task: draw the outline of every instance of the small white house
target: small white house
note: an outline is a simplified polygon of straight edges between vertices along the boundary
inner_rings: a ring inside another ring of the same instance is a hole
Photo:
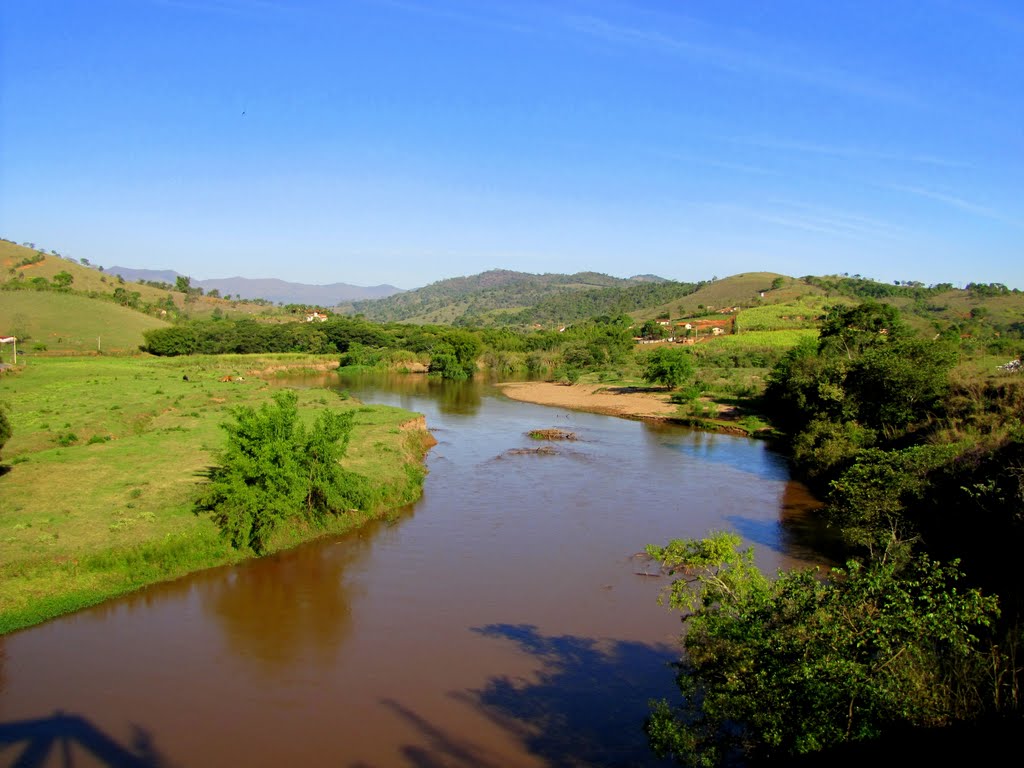
[[[326,322],[328,319],[328,315],[314,311],[306,316],[305,322]]]

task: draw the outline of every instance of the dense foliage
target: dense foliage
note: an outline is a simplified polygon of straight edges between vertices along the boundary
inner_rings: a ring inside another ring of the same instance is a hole
[[[821,277],[807,276],[802,279],[807,283],[841,295],[863,300],[875,300],[885,298],[907,298],[920,299],[929,297],[954,289],[953,283],[941,283],[929,286],[917,281],[895,281],[891,283],[883,283],[857,275],[845,276],[827,276]]]
[[[644,309],[663,305],[689,295],[698,290],[704,283],[682,283],[670,281],[659,281],[624,285],[603,288],[562,293],[545,298],[526,308],[502,318],[503,322],[517,325],[577,323],[592,317],[605,316],[616,316]]]
[[[939,408],[949,387],[948,374],[956,360],[956,349],[942,340],[924,340],[908,330],[892,306],[867,303],[852,307],[833,308],[825,318],[818,341],[807,340],[791,350],[771,372],[764,398],[777,424],[789,435],[796,464],[807,476],[825,481],[843,469],[857,451],[885,441],[892,442],[913,430]]]
[[[764,402],[788,441],[794,466],[826,496],[824,515],[852,551],[865,557],[827,575],[793,571],[768,580],[755,569],[751,553],[737,551],[738,539],[722,534],[703,541],[676,542],[649,551],[682,578],[673,583],[669,600],[686,614],[687,631],[678,682],[684,698],[678,704],[658,703],[647,726],[653,747],[686,763],[712,765],[741,756],[784,758],[850,741],[871,739],[894,728],[941,725],[991,714],[1019,714],[1021,669],[1018,631],[1024,581],[1015,565],[1024,537],[1024,381],[973,383],[951,380],[951,370],[969,341],[950,331],[925,338],[910,329],[895,306],[867,302],[828,310],[817,338],[804,340],[779,359],[769,375]],[[975,587],[1000,594],[1007,615],[997,613],[996,600]],[[969,576],[974,589],[960,583]]]
[[[996,599],[959,586],[960,571],[922,556],[904,564],[878,559],[864,565],[851,561],[845,570],[834,570],[826,577],[812,571],[781,572],[774,580],[764,577],[754,564],[752,550],[739,551],[739,536],[721,533],[704,540],[672,541],[668,546],[647,548],[672,573],[684,574],[672,583],[668,595],[671,606],[684,612],[686,653],[677,678],[682,697],[674,706],[665,700],[655,705],[647,726],[650,742],[659,755],[670,755],[686,765],[713,765],[737,757],[781,757],[816,751],[840,743],[873,738],[898,725],[937,726],[974,712],[989,692],[982,638],[998,614]]]
[[[647,357],[643,373],[644,380],[650,383],[663,385],[670,389],[675,389],[692,380],[695,372],[695,366],[689,350],[677,347],[661,347]]]
[[[440,312],[448,312],[455,308],[455,315],[450,321],[471,324],[481,324],[484,315],[495,310],[507,310],[535,304],[553,294],[626,284],[630,281],[597,273],[557,274],[538,275],[504,270],[491,270],[478,275],[445,279],[416,290],[394,295],[384,299],[359,301],[352,304],[352,309],[370,319],[383,322],[393,322],[427,317]]]
[[[250,548],[257,554],[264,553],[276,528],[286,521],[300,520],[315,526],[322,525],[325,517],[366,505],[366,483],[362,477],[343,470],[339,463],[345,452],[352,427],[352,413],[343,414],[329,410],[322,411],[311,427],[307,428],[300,421],[295,392],[285,391],[275,395],[273,404],[265,404],[260,408],[240,407],[233,410],[233,420],[222,425],[228,436],[227,446],[219,453],[219,463],[207,471],[208,482],[203,485],[194,506],[196,513],[209,513],[226,539],[236,548]]]

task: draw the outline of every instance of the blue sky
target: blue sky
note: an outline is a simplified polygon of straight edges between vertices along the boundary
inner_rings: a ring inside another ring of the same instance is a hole
[[[882,280],[993,281],[1024,289],[1024,6],[1014,0],[607,1],[361,0],[37,0],[0,5],[0,237],[33,242],[100,265],[174,269],[200,279],[238,275],[318,283],[391,284],[405,288],[497,267],[536,272],[598,271],[619,276],[647,273],[688,281],[763,269],[793,275],[849,272]]]

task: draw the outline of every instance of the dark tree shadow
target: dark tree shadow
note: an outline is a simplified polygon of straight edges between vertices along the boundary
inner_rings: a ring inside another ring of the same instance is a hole
[[[76,765],[75,752],[86,751],[98,764],[112,768],[167,768],[171,765],[157,750],[149,733],[140,727],[133,726],[134,735],[132,747],[125,747],[85,718],[58,711],[51,717],[0,724],[0,748],[14,760],[9,764],[23,768],[38,768],[44,765],[60,765],[67,768]],[[58,755],[56,763],[50,759],[52,755]]]
[[[606,640],[574,636],[544,636],[535,626],[499,624],[473,629],[483,636],[512,641],[542,664],[533,680],[517,680],[501,675],[490,680],[482,689],[452,695],[482,710],[490,719],[521,739],[527,749],[556,768],[586,766],[643,766],[668,765],[657,760],[649,748],[643,728],[651,699],[670,698],[676,693],[671,663],[678,659],[679,649],[669,644],[652,645],[634,641]]]
[[[432,723],[426,718],[393,699],[384,699],[380,702],[402,719],[416,728],[427,744],[406,744],[401,747],[401,752],[412,768],[500,768],[503,764],[500,757],[489,754],[487,750],[461,735],[452,734]],[[356,764],[351,768],[363,768],[363,764]]]

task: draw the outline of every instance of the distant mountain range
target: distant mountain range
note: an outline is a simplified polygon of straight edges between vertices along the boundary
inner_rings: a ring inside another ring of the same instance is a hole
[[[402,289],[389,285],[365,287],[342,283],[319,285],[296,283],[271,278],[259,279],[232,277],[228,278],[201,280],[191,279],[191,286],[202,288],[206,294],[215,289],[223,296],[231,295],[246,299],[264,299],[275,303],[312,305],[328,307],[355,301],[379,299],[402,293]],[[181,274],[171,270],[136,269],[117,266],[105,268],[105,273],[117,275],[130,282],[146,281],[167,283],[173,286]]]

